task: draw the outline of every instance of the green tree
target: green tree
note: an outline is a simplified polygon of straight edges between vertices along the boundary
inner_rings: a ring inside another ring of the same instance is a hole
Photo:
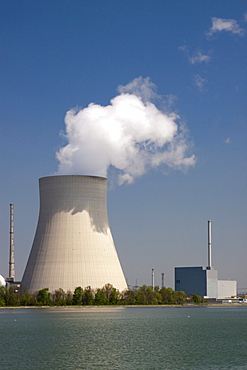
[[[0,306],[6,306],[7,289],[5,286],[1,286],[0,289]]]
[[[44,288],[44,289],[39,290],[37,296],[37,301],[38,305],[43,305],[43,306],[47,305],[51,305],[52,303],[51,296],[50,298],[51,293],[50,295],[49,290],[48,288]]]
[[[34,301],[33,297],[35,296],[30,293],[26,291],[23,292],[19,292],[19,298],[21,307],[22,306],[26,306],[35,305],[36,301],[36,298]]]
[[[90,286],[89,286],[85,288],[84,291],[82,299],[82,304],[85,305],[92,305],[94,301],[93,291]]]
[[[107,298],[107,303],[105,304],[116,305],[118,304],[119,295],[119,291],[110,284],[106,284],[102,289],[104,293],[106,298]]]
[[[105,305],[109,304],[109,299],[107,298],[105,293],[103,289],[97,289],[94,300],[95,305]]]
[[[112,290],[110,294],[109,300],[109,304],[112,305],[117,305],[119,303],[119,299],[120,295],[118,290],[116,288],[112,288]]]
[[[161,297],[161,303],[164,304],[173,304],[175,303],[174,296],[174,292],[172,288],[168,287],[169,288],[162,287],[160,291]]]
[[[156,286],[154,288],[152,299],[152,304],[159,305],[157,304],[161,304],[162,298],[160,293],[159,288],[160,287]]]
[[[185,292],[181,291],[174,291],[173,295],[174,299],[174,303],[177,304],[183,304],[185,301],[186,296]]]
[[[150,286],[142,285],[144,286],[140,287],[136,293],[136,304],[145,305],[150,305],[159,304],[161,301],[161,296],[158,290],[158,288],[154,289]]]
[[[122,292],[120,300],[121,305],[122,304],[131,305],[135,305],[136,303],[136,291],[131,290],[127,289],[126,290]]]
[[[11,286],[7,289],[6,300],[6,306],[19,306],[20,304],[19,296],[17,287],[14,285],[9,285]]]
[[[52,296],[53,300],[53,303],[58,306],[66,305],[66,295],[65,291],[61,288],[60,287],[57,291],[56,289]]]
[[[200,302],[201,304],[203,300],[201,298],[198,294],[193,294],[191,298],[191,302],[199,304]]]
[[[72,305],[73,303],[72,304],[73,300],[73,295],[71,291],[67,291],[66,298],[66,305]]]
[[[78,286],[80,287],[76,287],[74,291],[72,302],[73,305],[82,305],[82,301],[84,292],[82,288],[82,287]]]

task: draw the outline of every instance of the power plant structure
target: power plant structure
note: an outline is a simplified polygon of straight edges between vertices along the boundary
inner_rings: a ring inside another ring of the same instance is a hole
[[[152,290],[154,291],[155,286],[154,281],[154,269],[152,269]]]
[[[8,277],[4,278],[1,274],[0,277],[0,286],[10,287],[11,285],[15,285],[16,289],[17,290],[18,290],[20,286],[20,282],[19,281],[15,281],[15,268],[14,247],[14,204],[10,204],[10,216],[9,243],[9,262],[8,267],[9,265],[9,272]]]
[[[165,286],[165,276],[163,272],[161,275],[161,287],[164,288]]]
[[[218,271],[212,267],[212,241],[211,220],[208,220],[208,262],[207,266],[185,267],[175,267],[175,291],[184,291],[188,295],[197,294],[204,298],[220,299],[233,296],[237,294],[237,282],[232,280],[218,280]]]
[[[90,286],[92,289],[101,288],[108,282],[121,291],[127,289],[127,285],[114,243],[109,224],[107,209],[107,179],[102,177],[81,175],[63,175],[39,178],[40,202],[39,217],[36,232],[31,250],[21,283],[21,288],[31,293],[47,287],[51,292],[61,288],[66,292],[72,291],[79,286],[83,288]]]
[[[6,283],[13,284],[15,283],[15,270],[14,251],[14,205],[12,204],[10,204],[10,231],[9,233],[10,237],[9,242],[10,240],[9,249],[9,276],[5,279]]]

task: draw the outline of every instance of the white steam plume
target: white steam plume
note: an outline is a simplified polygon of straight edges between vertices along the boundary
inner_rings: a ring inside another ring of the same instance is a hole
[[[127,85],[119,87],[119,95],[113,98],[108,106],[102,106],[92,103],[84,109],[72,109],[67,112],[65,118],[66,132],[65,137],[69,143],[55,154],[59,162],[58,174],[81,174],[94,175],[106,177],[110,165],[114,167],[119,171],[118,184],[131,183],[150,169],[165,165],[171,168],[184,169],[195,164],[195,155],[186,156],[189,146],[186,135],[186,128],[182,125],[178,125],[179,116],[174,113],[165,113],[160,110],[150,101],[156,97],[155,86],[148,78],[138,77]]]

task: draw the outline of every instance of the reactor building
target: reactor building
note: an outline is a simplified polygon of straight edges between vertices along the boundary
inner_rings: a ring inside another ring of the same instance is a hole
[[[175,291],[184,291],[188,295],[197,294],[204,298],[223,299],[227,297],[235,296],[237,293],[237,282],[234,280],[218,280],[218,271],[212,267],[212,248],[211,225],[211,220],[208,220],[208,262],[207,266],[185,267],[175,267]]]
[[[107,179],[102,177],[81,175],[64,175],[39,178],[40,202],[40,212],[36,232],[31,250],[21,283],[21,288],[31,293],[47,287],[51,291],[61,288],[65,291],[72,291],[79,286],[84,288],[89,286],[94,289],[101,288],[108,282],[121,291],[127,289],[127,285],[117,253],[109,225],[107,209]]]

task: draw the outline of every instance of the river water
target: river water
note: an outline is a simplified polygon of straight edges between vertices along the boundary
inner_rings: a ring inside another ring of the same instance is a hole
[[[38,308],[0,309],[0,369],[135,369],[174,369],[242,369],[247,369],[247,306],[236,305],[230,306],[182,307],[104,307]]]

